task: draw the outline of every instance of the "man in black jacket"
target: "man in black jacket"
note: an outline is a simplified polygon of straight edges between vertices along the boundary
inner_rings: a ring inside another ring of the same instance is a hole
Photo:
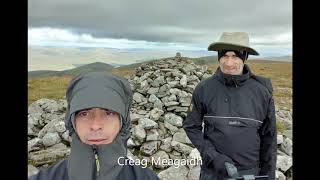
[[[38,174],[34,175],[28,179],[33,180],[105,180],[103,179],[113,180],[117,179],[122,180],[132,179],[141,180],[148,180],[159,179],[155,173],[148,168],[144,168],[133,163],[128,163],[126,143],[130,135],[130,109],[132,101],[132,92],[129,83],[123,78],[102,73],[90,73],[76,76],[69,84],[66,95],[68,105],[65,120],[66,127],[69,131],[72,138],[71,149],[71,153],[68,159],[63,160],[47,169],[40,170]]]
[[[276,123],[274,101],[272,95],[272,85],[269,79],[259,76],[254,75],[251,71],[248,65],[244,64],[247,59],[249,54],[254,55],[260,55],[253,48],[249,47],[249,37],[247,33],[243,32],[224,32],[220,38],[219,42],[213,43],[207,49],[213,51],[218,51],[219,66],[214,75],[198,84],[193,93],[192,102],[189,109],[186,120],[183,122],[183,126],[189,138],[199,151],[203,160],[203,163],[201,168],[200,179],[225,179],[230,176],[226,169],[226,164],[230,164],[236,167],[240,175],[268,175],[270,180],[275,180],[276,152]]]

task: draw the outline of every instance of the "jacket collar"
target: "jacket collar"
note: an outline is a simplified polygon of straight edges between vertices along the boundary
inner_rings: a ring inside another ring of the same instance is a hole
[[[123,157],[119,160],[123,161],[126,156],[127,152],[126,146],[122,138],[118,135],[112,143],[108,144],[93,146],[82,143],[76,133],[72,134],[71,152],[68,161],[68,175],[70,180],[91,180],[102,179],[115,180],[118,176],[123,166],[118,164],[118,158]]]
[[[243,68],[243,74],[241,75],[234,75],[226,74],[221,71],[220,67],[218,67],[214,75],[220,82],[227,86],[232,86],[236,87],[241,86],[253,75],[248,65],[245,64]]]

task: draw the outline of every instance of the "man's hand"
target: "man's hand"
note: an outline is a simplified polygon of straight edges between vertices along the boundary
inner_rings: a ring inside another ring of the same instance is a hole
[[[225,166],[229,177],[234,178],[238,177],[239,175],[236,167],[232,164],[228,162],[225,162]]]

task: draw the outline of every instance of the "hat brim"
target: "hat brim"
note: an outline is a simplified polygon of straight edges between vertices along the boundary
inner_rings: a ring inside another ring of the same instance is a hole
[[[243,46],[236,44],[227,43],[217,42],[218,43],[213,43],[209,45],[208,50],[211,51],[227,50],[231,49],[229,50],[240,50],[247,51],[249,54],[254,55],[259,55],[259,53],[255,50],[254,49],[247,46]]]

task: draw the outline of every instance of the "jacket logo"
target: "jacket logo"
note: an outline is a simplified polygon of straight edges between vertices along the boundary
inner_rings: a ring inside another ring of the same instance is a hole
[[[228,124],[231,125],[241,125],[241,122],[239,121],[229,121]]]

